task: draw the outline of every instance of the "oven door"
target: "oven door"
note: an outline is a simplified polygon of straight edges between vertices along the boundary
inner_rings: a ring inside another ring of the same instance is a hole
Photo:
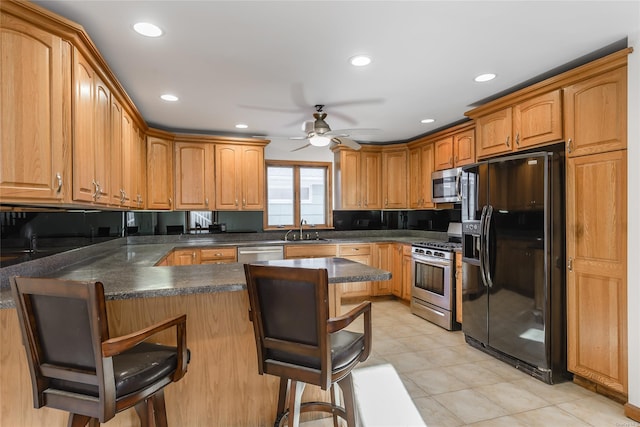
[[[412,266],[412,297],[437,306],[445,310],[452,311],[453,307],[453,293],[451,288],[452,282],[452,264],[451,260],[443,260],[435,258],[413,255]]]

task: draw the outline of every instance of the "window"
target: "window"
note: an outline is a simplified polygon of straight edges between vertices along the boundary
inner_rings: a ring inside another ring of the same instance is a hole
[[[297,227],[303,219],[308,226],[314,226],[324,228],[332,225],[330,200],[331,192],[331,163],[309,162],[267,161],[267,205],[265,219],[265,229],[272,228]]]

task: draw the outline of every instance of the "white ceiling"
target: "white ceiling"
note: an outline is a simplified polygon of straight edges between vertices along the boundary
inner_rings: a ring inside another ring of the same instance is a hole
[[[313,104],[324,104],[331,128],[379,128],[379,134],[353,138],[373,142],[405,141],[465,119],[464,113],[483,100],[623,39],[640,29],[640,1],[220,1],[114,1],[41,0],[34,2],[83,26],[148,123],[165,129],[289,137],[302,136],[301,123],[312,118]],[[140,37],[131,28],[138,21],[154,22],[166,33],[155,39]],[[368,67],[356,68],[347,63],[350,56],[365,53],[374,59]],[[473,82],[476,75],[487,72],[497,73],[497,79],[483,84]],[[158,97],[165,92],[179,96],[179,102],[167,103]],[[242,122],[250,127],[240,132],[233,126]],[[437,120],[431,124],[419,123],[427,117]],[[304,144],[300,141],[291,141],[292,147]]]

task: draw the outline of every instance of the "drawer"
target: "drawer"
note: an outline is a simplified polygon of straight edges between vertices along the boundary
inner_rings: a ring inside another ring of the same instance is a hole
[[[201,249],[201,263],[207,263],[211,261],[220,261],[235,262],[237,258],[237,251],[236,247],[219,247],[215,248],[205,248]]]
[[[410,256],[412,255],[411,248],[412,250],[412,245],[408,244],[403,244],[403,256]]]
[[[345,257],[343,256],[366,255],[371,255],[371,244],[343,244],[338,246],[338,256]]]
[[[299,245],[289,245],[285,246],[285,258],[311,258],[332,257],[336,257],[336,245],[334,244],[329,245],[323,244],[301,244]]]

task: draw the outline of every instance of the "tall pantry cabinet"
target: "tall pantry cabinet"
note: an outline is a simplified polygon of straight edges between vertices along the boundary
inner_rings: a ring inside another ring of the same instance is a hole
[[[564,89],[564,110],[567,168],[566,240],[567,281],[568,369],[577,375],[576,382],[586,379],[589,385],[623,400],[627,393],[627,194],[626,110],[627,100],[627,69],[626,65],[576,83]]]

